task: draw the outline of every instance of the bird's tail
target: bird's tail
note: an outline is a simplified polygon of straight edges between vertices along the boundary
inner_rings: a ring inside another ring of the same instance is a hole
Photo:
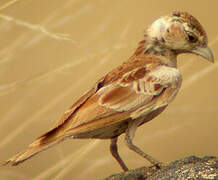
[[[20,153],[14,156],[4,163],[3,165],[8,165],[15,166],[19,164],[32,157],[40,152],[45,150],[56,144],[60,142],[64,139],[64,136],[59,134],[63,134],[61,133],[60,132],[60,127],[57,127],[46,133],[38,138],[31,144],[30,144],[26,150],[26,151]]]

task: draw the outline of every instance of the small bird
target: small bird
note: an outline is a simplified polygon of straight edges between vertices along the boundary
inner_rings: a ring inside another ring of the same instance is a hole
[[[177,68],[177,56],[182,53],[193,53],[201,56],[211,62],[215,61],[213,55],[207,44],[208,44],[207,36],[199,21],[187,12],[175,11],[168,15],[161,17],[152,23],[145,31],[143,40],[139,42],[138,47],[132,56],[121,65],[117,67],[103,77],[86,93],[66,111],[58,123],[49,131],[38,138],[31,144],[27,148],[24,152],[19,153],[7,161],[4,165],[10,165],[14,166],[19,164],[48,148],[67,139],[88,138],[107,139],[111,139],[110,150],[112,155],[117,161],[124,171],[128,171],[128,168],[118,153],[117,142],[119,135],[125,132],[125,140],[127,147],[141,156],[157,167],[161,167],[161,163],[149,155],[133,144],[133,139],[137,128],[143,124],[151,120],[160,114],[176,96],[180,88],[182,81],[182,76],[180,72]]]

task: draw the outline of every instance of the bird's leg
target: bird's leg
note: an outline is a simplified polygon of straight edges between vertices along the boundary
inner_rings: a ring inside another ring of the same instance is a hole
[[[116,138],[112,138],[111,141],[110,147],[110,151],[112,155],[117,161],[121,167],[124,171],[128,171],[128,169],[124,162],[121,158],[118,152],[117,143],[117,141],[118,137],[114,137]]]
[[[158,161],[149,155],[144,152],[132,143],[133,137],[134,139],[135,132],[138,126],[141,122],[139,119],[139,121],[135,120],[133,120],[129,122],[128,127],[126,131],[125,141],[128,147],[135,152],[147,160],[152,164],[156,166],[157,168],[161,168],[162,164],[161,166],[162,163]]]

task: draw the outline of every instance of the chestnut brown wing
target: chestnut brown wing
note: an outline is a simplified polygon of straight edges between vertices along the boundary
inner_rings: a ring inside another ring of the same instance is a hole
[[[147,70],[147,67],[143,67],[137,68],[125,74],[117,81],[107,85],[91,96],[78,110],[74,115],[70,121],[67,128],[66,134],[74,135],[80,133],[91,131],[115,124],[130,118],[134,119],[147,114],[154,110],[166,105],[174,98],[177,93],[180,86],[181,76],[179,72],[175,68],[165,67],[160,66],[153,69]]]

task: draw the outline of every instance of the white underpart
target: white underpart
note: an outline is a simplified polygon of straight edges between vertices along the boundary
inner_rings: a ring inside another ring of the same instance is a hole
[[[148,35],[151,37],[160,39],[162,37],[163,33],[165,33],[170,24],[168,18],[169,20],[169,17],[165,17],[167,16],[160,18],[153,22],[149,28],[148,31]]]
[[[150,77],[151,76],[157,79],[157,81],[161,84],[165,86],[172,85],[174,85],[175,82],[179,82],[182,81],[182,77],[181,74],[178,69],[170,67],[164,66],[162,66],[158,68],[150,73]]]

